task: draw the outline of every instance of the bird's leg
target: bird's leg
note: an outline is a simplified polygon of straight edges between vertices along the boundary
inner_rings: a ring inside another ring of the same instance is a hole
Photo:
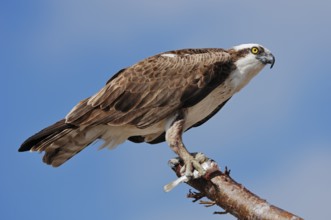
[[[186,148],[183,143],[182,139],[182,135],[185,121],[183,113],[177,115],[175,119],[167,130],[166,133],[166,139],[172,150],[183,160],[184,164],[184,175],[190,178],[194,175],[193,174],[194,169],[198,171],[200,177],[204,175],[206,171],[202,168],[201,164],[201,160],[199,160],[191,155]]]

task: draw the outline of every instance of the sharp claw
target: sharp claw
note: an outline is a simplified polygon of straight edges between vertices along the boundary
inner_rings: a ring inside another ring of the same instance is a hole
[[[193,160],[192,163],[193,166],[198,173],[199,176],[197,177],[203,176],[206,172],[206,171],[202,166],[199,161],[195,160]],[[195,178],[197,178],[196,176]]]
[[[187,161],[189,162],[186,162],[184,166],[185,166],[185,176],[190,177],[194,176],[193,175],[193,171],[192,173],[193,168],[192,164],[193,165],[191,160]]]
[[[193,156],[189,155],[191,156],[187,158],[185,158],[184,162],[184,166],[181,168],[183,169],[181,173],[187,176],[188,177],[192,177],[197,178],[203,176],[206,172],[204,168],[201,164],[202,164],[208,159],[201,153],[195,153],[197,154],[193,154]]]
[[[185,162],[184,163],[180,169],[180,173],[182,176],[178,178],[178,179],[166,185],[164,188],[165,191],[168,192],[170,191],[179,184],[183,182],[186,182],[193,178],[195,179],[207,175],[207,171],[212,172],[218,169],[218,167],[216,163],[212,160],[205,157],[202,153],[197,153],[199,154],[194,154],[194,157],[186,158]],[[180,164],[180,160],[173,160],[169,161],[170,166],[173,168]]]

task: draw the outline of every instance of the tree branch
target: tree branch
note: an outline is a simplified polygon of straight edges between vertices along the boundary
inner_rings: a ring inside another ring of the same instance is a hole
[[[207,158],[203,164],[207,172],[203,177],[189,180],[186,183],[200,192],[191,192],[186,196],[194,199],[194,202],[199,200],[204,197],[206,197],[212,201],[207,202],[205,201],[200,201],[200,204],[205,204],[206,207],[217,205],[226,211],[224,212],[218,212],[214,214],[222,214],[229,213],[241,220],[273,220],[277,219],[282,220],[302,220],[304,219],[289,212],[272,205],[251,192],[242,185],[238,183],[230,177],[230,171],[226,168],[224,172],[221,171],[215,161]],[[167,185],[168,189],[167,191],[169,191],[179,183],[188,179],[181,176],[181,169],[183,165],[183,162],[177,158],[169,161],[169,164],[175,172],[179,179]]]

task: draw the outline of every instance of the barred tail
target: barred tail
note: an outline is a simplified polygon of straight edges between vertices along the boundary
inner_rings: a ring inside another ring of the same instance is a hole
[[[61,165],[78,153],[94,141],[102,136],[102,131],[96,127],[89,127],[91,128],[84,127],[80,127],[70,124],[65,123],[65,119],[64,119],[44,129],[27,139],[21,146],[18,151],[20,152],[27,151],[32,151],[45,152],[43,159],[44,162],[55,167],[57,167]]]

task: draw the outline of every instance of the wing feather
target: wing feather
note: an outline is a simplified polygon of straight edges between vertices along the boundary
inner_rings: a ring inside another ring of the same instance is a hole
[[[105,86],[95,95],[79,103],[66,117],[66,122],[74,125],[81,123],[87,125],[105,123],[114,125],[131,124],[141,128],[147,127],[169,116],[181,108],[192,106],[201,100],[211,92],[214,88],[222,83],[226,78],[230,68],[234,68],[230,54],[221,49],[187,49],[185,50],[171,51],[148,58],[132,66],[122,70],[110,79]],[[173,54],[174,56],[165,56],[165,54]]]

